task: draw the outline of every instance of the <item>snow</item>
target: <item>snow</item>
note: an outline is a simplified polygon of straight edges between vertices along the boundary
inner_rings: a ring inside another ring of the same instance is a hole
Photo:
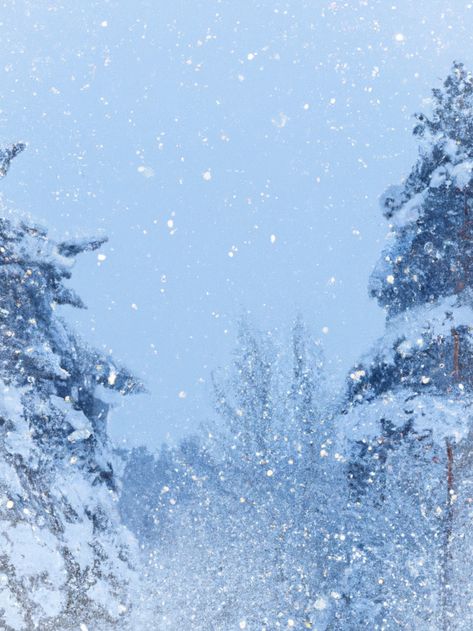
[[[57,588],[49,589],[43,586],[33,591],[33,598],[42,612],[42,614],[48,617],[54,617],[59,616],[64,605],[64,599],[61,593]]]
[[[415,195],[397,209],[392,221],[393,225],[398,228],[405,226],[414,222],[420,217],[423,204],[428,193],[428,188],[423,191]]]
[[[8,463],[4,460],[0,460],[0,494],[6,493],[7,488],[12,495],[20,495],[22,492],[22,487],[17,473],[13,464],[12,463]]]
[[[29,578],[38,578],[45,573],[47,581],[53,589],[60,590],[67,578],[67,574],[62,556],[58,548],[56,537],[45,528],[39,528],[32,524],[24,522],[19,522],[14,525],[2,524],[2,529],[0,533],[1,548],[11,561],[17,575]]]
[[[5,577],[5,581],[0,582],[0,601],[1,607],[4,611],[3,615],[5,619],[5,623],[16,631],[22,631],[25,626],[25,619],[21,605],[15,596],[12,590],[8,589],[6,576]]]
[[[449,163],[440,166],[432,172],[430,183],[430,188],[438,188],[451,182],[455,186],[460,190],[464,190],[470,183],[472,178],[473,164],[473,160],[464,160],[453,164]]]
[[[51,399],[55,406],[64,413],[64,420],[68,422],[75,430],[82,431],[88,431],[89,435],[92,433],[92,427],[90,422],[85,415],[83,411],[74,408],[71,401],[67,401],[59,396],[52,396]]]
[[[67,438],[72,443],[82,440],[87,440],[92,434],[92,433],[89,429],[85,428],[83,428],[70,433]]]
[[[443,165],[434,170],[430,178],[430,188],[438,188],[445,184],[448,175],[448,171],[447,167]]]
[[[64,541],[70,550],[74,559],[78,564],[82,571],[84,572],[93,565],[94,559],[93,547],[89,544],[93,539],[93,533],[92,526],[88,520],[76,523],[67,523],[63,535]]]
[[[14,423],[14,431],[7,432],[4,441],[4,447],[6,452],[11,455],[17,455],[22,457],[26,460],[30,459],[34,448],[34,444],[29,425],[26,420],[20,417]]]
[[[439,445],[443,445],[446,438],[452,438],[458,443],[467,436],[470,428],[473,411],[471,402],[467,399],[421,394],[413,395],[412,390],[401,388],[394,391],[389,392],[371,401],[366,401],[361,405],[353,404],[348,410],[346,416],[342,417],[339,429],[337,447],[342,450],[349,450],[351,441],[371,441],[380,437],[381,433],[380,420],[385,418],[398,428],[405,426],[407,421],[413,421],[413,430],[419,434],[431,434],[433,441]]]
[[[462,304],[460,296],[454,295],[442,299],[436,302],[409,309],[392,318],[387,321],[384,335],[374,345],[369,355],[374,355],[387,364],[394,364],[396,354],[407,357],[423,344],[423,337],[427,335],[435,337],[451,335],[451,330],[463,326],[470,327],[473,322],[473,309],[467,304]]]
[[[472,178],[473,164],[473,160],[466,160],[454,165],[451,170],[451,176],[454,183],[460,190],[462,190],[469,186]]]

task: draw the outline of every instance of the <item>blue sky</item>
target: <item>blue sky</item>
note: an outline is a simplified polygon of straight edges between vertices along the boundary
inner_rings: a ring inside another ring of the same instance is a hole
[[[300,311],[316,338],[322,339],[332,375],[337,380],[383,330],[383,312],[367,297],[366,280],[381,250],[387,229],[376,202],[386,187],[405,176],[416,156],[412,113],[420,109],[457,58],[473,69],[473,4],[464,1],[402,0],[303,1],[131,0],[92,2],[4,1],[0,17],[0,121],[2,141],[26,140],[30,145],[2,183],[5,204],[28,212],[56,237],[106,233],[111,239],[99,252],[83,256],[76,266],[73,283],[88,305],[88,311],[64,313],[90,343],[109,349],[143,379],[151,393],[129,399],[113,413],[109,428],[115,441],[153,446],[189,433],[211,414],[209,376],[211,369],[230,363],[238,319],[245,312],[258,327],[286,334],[296,313]]]

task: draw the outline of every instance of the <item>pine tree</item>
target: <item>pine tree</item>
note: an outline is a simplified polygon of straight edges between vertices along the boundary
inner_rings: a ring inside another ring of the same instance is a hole
[[[134,579],[132,537],[119,523],[116,506],[117,490],[113,456],[106,430],[108,405],[100,390],[109,389],[124,394],[140,390],[139,382],[111,359],[85,345],[58,315],[60,305],[83,307],[82,301],[67,284],[76,254],[99,248],[105,239],[84,239],[54,242],[43,228],[12,216],[0,220],[0,627],[8,631],[63,631],[75,629],[116,629],[126,622]],[[5,175],[11,159],[22,149],[20,144],[2,153],[1,176]]]
[[[419,142],[419,158],[403,185],[390,188],[380,201],[390,228],[387,246],[371,277],[370,292],[386,311],[386,331],[381,341],[350,374],[350,403],[345,421],[356,444],[350,468],[352,491],[351,506],[360,526],[351,529],[354,561],[348,595],[350,606],[349,620],[359,629],[471,629],[473,602],[463,594],[455,558],[459,545],[471,539],[471,531],[465,531],[472,510],[468,494],[473,474],[463,464],[472,444],[473,347],[471,334],[473,322],[473,189],[473,76],[456,62],[442,88],[433,90],[431,113],[418,115],[414,133]],[[362,575],[365,589],[356,588]],[[393,547],[400,533],[404,541]],[[386,564],[395,562],[398,566],[387,569]],[[410,571],[417,564],[415,576]]]

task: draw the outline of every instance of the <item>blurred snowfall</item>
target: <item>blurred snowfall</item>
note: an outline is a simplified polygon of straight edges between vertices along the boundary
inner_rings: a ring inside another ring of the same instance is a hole
[[[209,371],[230,361],[238,317],[248,312],[253,322],[264,329],[287,330],[294,315],[300,311],[316,336],[322,337],[335,382],[382,328],[384,314],[366,297],[366,279],[379,253],[386,229],[376,201],[385,188],[406,174],[417,152],[409,133],[422,98],[446,75],[454,58],[473,68],[473,4],[459,0],[363,0],[335,1],[129,0],[76,2],[11,0],[2,3],[0,15],[0,134],[3,142],[26,140],[30,146],[2,185],[6,202],[48,224],[54,236],[108,233],[110,242],[76,267],[74,285],[90,308],[86,313],[68,315],[90,342],[111,350],[146,382],[150,393],[128,401],[112,416],[111,433],[117,442],[157,446],[164,438],[177,439],[210,414]]]

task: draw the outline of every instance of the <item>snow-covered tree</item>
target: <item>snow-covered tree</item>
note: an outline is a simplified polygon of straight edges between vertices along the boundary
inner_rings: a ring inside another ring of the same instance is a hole
[[[371,278],[370,291],[387,313],[386,330],[381,340],[350,374],[350,403],[341,424],[351,440],[352,457],[350,472],[352,489],[350,542],[352,564],[346,595],[350,602],[341,628],[391,629],[470,629],[473,625],[473,598],[461,559],[472,552],[472,533],[471,467],[466,464],[472,446],[473,358],[473,257],[473,76],[456,62],[442,88],[433,91],[431,113],[418,115],[414,133],[419,142],[419,157],[408,178],[399,186],[391,187],[380,200],[389,225],[388,244]]]
[[[218,421],[210,423],[201,439],[187,441],[175,450],[165,448],[155,460],[142,450],[132,453],[126,469],[121,504],[125,522],[140,537],[149,559],[149,580],[153,585],[160,628],[233,629],[324,628],[333,617],[340,603],[340,574],[345,566],[342,545],[344,534],[340,517],[344,499],[344,465],[336,453],[332,433],[331,412],[324,392],[320,351],[299,323],[295,326],[290,353],[244,324],[241,328],[233,368],[214,376]],[[146,515],[136,520],[136,490],[148,486]]]
[[[83,307],[82,301],[67,284],[76,254],[99,247],[105,239],[77,239],[58,243],[49,238],[45,229],[12,216],[0,220],[0,626],[4,631],[115,629],[126,623],[134,579],[132,536],[119,524],[114,460],[106,429],[108,405],[100,392],[109,389],[124,394],[141,389],[135,379],[112,359],[86,346],[58,314],[60,305]],[[1,154],[1,176],[5,175],[11,160],[23,146],[16,145]]]

